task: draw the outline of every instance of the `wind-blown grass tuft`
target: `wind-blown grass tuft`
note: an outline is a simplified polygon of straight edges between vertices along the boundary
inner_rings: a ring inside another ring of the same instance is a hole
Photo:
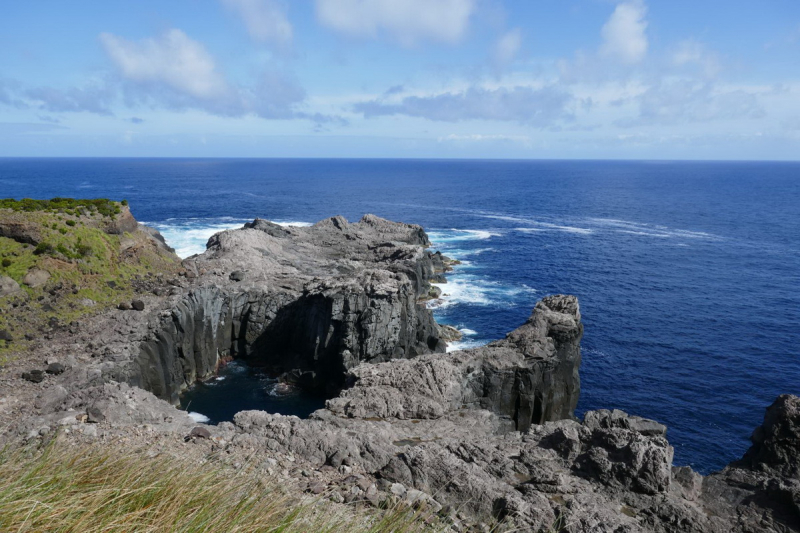
[[[115,532],[329,532],[350,531],[360,533],[437,531],[427,524],[425,512],[398,507],[382,510],[371,510],[334,504],[325,500],[303,500],[284,491],[274,482],[211,463],[199,464],[166,456],[150,457],[142,453],[94,446],[85,449],[56,443],[41,451],[21,450],[0,452],[0,531],[108,533]]]

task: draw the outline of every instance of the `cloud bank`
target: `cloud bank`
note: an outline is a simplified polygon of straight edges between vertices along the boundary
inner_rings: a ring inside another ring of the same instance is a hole
[[[324,26],[346,36],[376,38],[385,35],[405,46],[414,46],[421,42],[430,41],[452,44],[459,42],[467,32],[470,19],[476,8],[476,0],[316,0],[316,15],[319,22]]]

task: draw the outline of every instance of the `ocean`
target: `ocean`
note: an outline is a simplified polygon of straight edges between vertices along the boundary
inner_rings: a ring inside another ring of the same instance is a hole
[[[615,408],[666,423],[677,465],[689,465],[706,474],[741,456],[766,407],[781,393],[800,394],[800,163],[722,162],[344,160],[132,159],[0,159],[0,197],[104,197],[129,200],[136,219],[157,227],[182,257],[202,251],[210,234],[260,217],[286,224],[308,224],[340,213],[352,221],[367,213],[424,226],[438,250],[462,261],[443,288],[447,298],[433,309],[437,320],[458,327],[465,335],[458,347],[476,346],[501,337],[525,321],[537,299],[551,293],[570,293],[579,296],[584,322],[582,392],[577,415],[591,409]]]

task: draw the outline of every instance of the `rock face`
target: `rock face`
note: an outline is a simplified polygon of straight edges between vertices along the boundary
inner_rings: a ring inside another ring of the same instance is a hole
[[[210,239],[207,252],[185,261],[186,268],[198,278],[191,289],[161,322],[157,332],[141,345],[140,355],[123,372],[123,379],[174,403],[185,387],[213,373],[221,359],[238,356],[270,369],[303,386],[331,394],[343,386],[346,371],[364,361],[377,362],[446,350],[430,311],[417,300],[429,291],[429,282],[435,273],[431,254],[423,248],[430,243],[420,226],[394,223],[369,215],[353,225],[341,217],[334,217],[307,228],[285,228],[264,220],[257,220],[242,229],[219,233]]]
[[[485,409],[499,415],[509,430],[525,431],[533,424],[572,417],[579,395],[580,340],[583,332],[578,303],[574,296],[549,296],[538,303],[528,321],[505,338],[484,347],[441,355],[420,357],[407,361],[375,365],[362,365],[352,371],[351,378],[356,384],[328,403],[328,408],[335,413],[350,417],[439,418],[445,413],[463,407]]]

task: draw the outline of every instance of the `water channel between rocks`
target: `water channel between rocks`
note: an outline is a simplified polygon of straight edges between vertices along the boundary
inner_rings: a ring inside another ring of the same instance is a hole
[[[196,384],[184,393],[180,399],[180,407],[190,413],[196,421],[217,424],[224,421],[232,421],[235,414],[245,410],[258,410],[306,418],[314,411],[325,406],[325,397],[313,395],[298,388],[280,382],[259,368],[251,366],[240,360],[235,360],[226,364],[219,372],[217,376]]]

